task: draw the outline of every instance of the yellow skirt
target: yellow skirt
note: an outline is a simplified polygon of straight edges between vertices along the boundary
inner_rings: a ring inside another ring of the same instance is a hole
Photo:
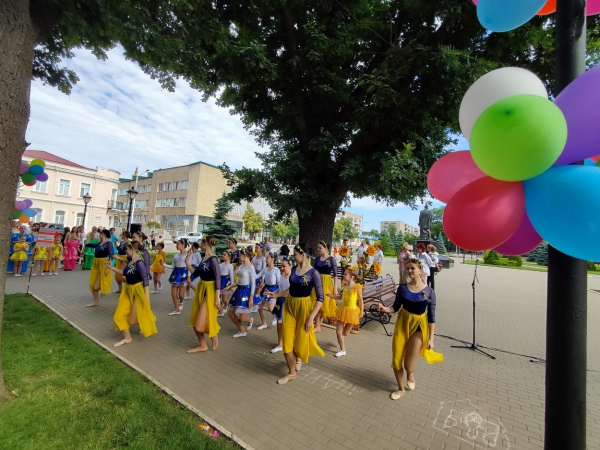
[[[118,304],[115,312],[113,318],[117,330],[121,331],[130,328],[130,315],[135,301],[136,316],[139,325],[144,338],[157,333],[157,329],[155,324],[156,318],[151,309],[150,303],[145,294],[143,283],[140,282],[134,285],[125,284],[119,298]]]
[[[360,315],[360,309],[357,307],[350,307],[339,305],[337,308],[335,315],[335,319],[346,324],[359,325]]]
[[[191,310],[188,326],[193,328],[195,325],[197,316],[199,312],[202,303],[206,301],[206,324],[208,328],[208,334],[211,338],[217,335],[221,328],[217,321],[218,308],[215,305],[215,281],[206,281],[200,280],[196,288]]]
[[[28,258],[28,256],[26,252],[24,251],[16,251],[11,255],[9,259],[13,261],[26,261]]]
[[[100,278],[100,290],[103,295],[107,294],[111,291],[112,273],[111,269],[108,271],[108,275],[105,275],[105,271],[106,267],[105,263],[108,261],[108,258],[94,258],[94,260],[91,268],[90,279],[90,291],[94,291],[94,285],[99,276]]]
[[[427,348],[428,334],[428,325],[426,313],[419,315],[412,314],[403,309],[401,309],[398,315],[392,339],[393,360],[391,367],[397,370],[402,369],[405,356],[406,345],[411,335],[415,333],[418,327],[422,329],[423,343],[420,354],[429,364],[438,363],[442,362],[444,355],[436,352]]]
[[[115,268],[121,270],[122,270],[126,267],[127,263],[126,261],[123,261],[119,259],[115,259]],[[117,273],[115,273],[115,281],[120,282],[125,282],[125,276]]]
[[[151,266],[150,268],[151,272],[156,273],[165,273],[166,271],[165,267],[157,261],[155,261]]]
[[[293,297],[288,295],[285,300],[283,311],[283,328],[282,332],[283,344],[283,353],[289,353],[293,351],[303,362],[308,362],[309,357],[317,355],[325,356],[323,351],[318,345],[314,331],[314,327],[311,323],[310,333],[306,333],[304,327],[305,323],[313,309],[313,305],[311,297]]]
[[[328,293],[333,295],[334,291],[333,278],[329,275],[321,275],[323,290],[324,298],[323,303],[320,312],[324,318],[336,316],[336,300],[327,296]],[[316,301],[316,294],[313,299],[313,308]]]

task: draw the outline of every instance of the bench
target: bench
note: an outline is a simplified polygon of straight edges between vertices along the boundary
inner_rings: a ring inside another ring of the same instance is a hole
[[[385,307],[393,306],[396,296],[397,284],[392,276],[387,275],[378,279],[366,283],[363,293],[364,313],[360,326],[362,327],[367,323],[371,321],[379,322],[383,327],[388,336],[392,336],[392,333],[388,332],[386,325],[390,323],[392,314],[378,311],[378,305],[381,304]]]

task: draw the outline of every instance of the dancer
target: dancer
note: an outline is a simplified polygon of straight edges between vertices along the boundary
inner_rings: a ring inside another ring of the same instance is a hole
[[[254,311],[258,311],[261,321],[261,325],[257,327],[257,330],[262,330],[268,327],[267,326],[262,304],[262,299],[260,295],[264,282],[263,278],[264,276],[264,271],[266,267],[266,259],[263,253],[264,247],[264,243],[255,244],[255,256],[252,260],[252,264],[255,269],[256,274],[255,283],[256,284],[253,305]]]
[[[112,260],[114,255],[112,243],[110,241],[110,234],[109,230],[103,229],[100,235],[100,244],[95,248],[94,255],[94,259],[91,267],[90,280],[89,285],[95,301],[85,307],[94,307],[99,305],[100,294],[103,296],[110,292],[112,277],[111,271],[106,268],[106,262]]]
[[[14,277],[20,277],[22,268],[23,262],[28,260],[28,257],[27,253],[29,249],[29,245],[26,241],[26,237],[24,235],[20,235],[17,242],[13,245],[13,254],[10,256],[10,260],[13,261],[13,271]]]
[[[154,244],[156,251],[154,263],[152,264],[151,269],[153,276],[154,286],[154,290],[149,293],[157,293],[162,290],[162,286],[161,279],[163,273],[165,273],[165,268],[163,264],[166,262],[166,253],[164,250],[164,242],[159,242]]]
[[[121,234],[121,242],[117,248],[117,254],[115,257],[115,268],[122,272],[128,264],[127,253],[126,249],[132,235],[125,229]],[[117,270],[115,273],[115,279],[118,285],[118,289],[113,293],[121,293],[123,288],[123,283],[125,280],[125,276]]]
[[[41,247],[38,245],[36,245],[34,251],[34,258],[33,256],[34,263],[34,267],[31,276],[36,276],[37,271],[41,276],[45,275],[42,270],[44,264],[48,259],[47,247]]]
[[[281,275],[280,269],[275,266],[277,259],[276,254],[268,253],[266,257],[266,267],[263,271],[263,283],[260,295],[262,303],[267,305],[269,312],[273,313],[272,327],[277,327],[277,315],[273,311],[277,299],[266,295],[266,291],[277,292],[279,288],[279,283]]]
[[[237,241],[234,237],[229,237],[228,242],[228,246],[231,257],[231,263],[234,267],[234,268],[238,265],[239,259],[240,250],[238,249],[237,248]]]
[[[271,353],[276,353],[283,350],[282,324],[283,320],[283,309],[285,298],[283,297],[275,298],[276,302],[272,312],[277,317],[277,329],[278,343],[276,347],[270,350]],[[280,269],[281,275],[278,282],[278,293],[280,293],[288,290],[290,285],[289,280],[292,267],[289,256],[283,256],[280,265]]]
[[[236,338],[245,337],[253,325],[253,319],[248,315],[255,311],[253,303],[255,295],[254,295],[256,286],[255,281],[256,273],[252,263],[252,251],[250,246],[248,249],[244,250],[239,253],[239,264],[236,271],[238,280],[236,289],[230,301],[228,315],[239,331],[232,337]],[[244,322],[248,324],[247,331],[241,323]]]
[[[52,273],[56,276],[58,275],[57,271],[59,267],[60,260],[63,250],[63,246],[61,243],[61,238],[60,234],[56,233],[54,237],[54,242],[51,249],[50,254],[51,262],[50,269],[50,273]]]
[[[194,242],[191,247],[191,252],[189,262],[193,268],[193,271],[191,268],[187,278],[185,295],[184,299],[191,299],[192,297],[190,294],[190,288],[192,287],[192,283],[196,278],[193,273],[199,266],[202,260],[202,256],[200,252],[200,245],[196,242]]]
[[[221,303],[219,309],[218,317],[225,316],[224,307],[228,310],[229,300],[233,292],[234,284],[234,267],[230,262],[231,258],[231,254],[229,251],[225,251],[222,257],[222,261],[220,264],[221,286],[220,285],[221,299]]]
[[[168,314],[170,316],[179,315],[183,307],[185,289],[187,282],[187,268],[186,259],[188,255],[186,251],[187,247],[187,240],[183,238],[176,242],[176,248],[179,253],[174,255],[172,265],[163,264],[165,268],[172,269],[172,272],[169,278],[169,282],[171,285],[171,294],[174,306],[174,310]]]
[[[403,396],[405,392],[403,373],[403,365],[406,370],[407,376],[407,387],[413,391],[416,387],[414,372],[419,354],[424,357],[429,364],[443,362],[443,354],[433,351],[434,345],[435,316],[436,300],[435,291],[422,281],[423,266],[420,260],[413,257],[406,263],[409,280],[408,284],[398,286],[394,305],[386,308],[381,304],[377,305],[379,311],[391,314],[400,311],[396,320],[392,341],[393,360],[392,365],[399,390],[392,392],[390,396],[391,400],[397,400]]]
[[[125,277],[126,283],[124,288],[120,295],[117,307],[113,317],[116,326],[123,334],[123,340],[113,344],[115,348],[132,342],[132,338],[130,332],[130,327],[137,324],[140,328],[141,334],[146,337],[157,333],[156,323],[156,318],[151,309],[149,298],[149,284],[145,264],[141,256],[141,252],[138,243],[129,243],[125,243],[126,255],[132,259],[123,270],[111,266],[111,262],[107,261],[104,263],[107,269]]]
[[[309,258],[305,250],[305,244],[299,244],[294,247],[294,258],[298,265],[291,269],[290,286],[288,290],[276,293],[268,292],[267,295],[275,298],[285,297],[283,309],[283,351],[289,373],[277,381],[278,384],[285,384],[289,381],[296,379],[296,371],[301,370],[302,361],[307,362],[310,357],[318,354],[324,356],[323,350],[318,346],[313,327],[313,322],[323,303],[323,291],[320,273],[310,265]],[[313,306],[311,295],[314,288],[318,302]]]
[[[324,241],[320,241],[316,248],[319,256],[315,259],[314,268],[320,273],[323,287],[323,292],[326,297],[323,302],[320,312],[315,321],[315,333],[320,332],[323,318],[335,317],[336,313],[336,303],[335,299],[338,294],[337,283],[338,272],[337,263],[334,257],[329,255],[329,245]],[[316,301],[313,295],[313,303]]]
[[[142,260],[143,259],[146,265],[147,273],[149,280],[151,279],[150,270],[150,255],[144,243],[146,241],[147,237],[143,232],[139,231],[132,234],[132,241],[141,243]]]
[[[76,269],[76,263],[79,258],[80,254],[79,247],[79,242],[76,238],[77,236],[71,233],[69,239],[65,240],[63,246],[63,271],[70,271]],[[58,237],[61,238],[60,234]]]
[[[358,325],[360,320],[364,314],[364,307],[362,291],[362,286],[356,282],[358,275],[358,268],[355,266],[346,270],[343,276],[342,289],[342,295],[335,295],[327,294],[329,297],[343,301],[337,308],[335,316],[337,321],[336,324],[336,334],[340,347],[340,351],[335,354],[335,357],[339,357],[346,356],[345,342],[344,339],[350,332],[353,326]]]
[[[214,255],[213,247],[217,245],[217,241],[214,236],[209,235],[202,238],[200,246],[205,255],[201,260],[197,268],[195,270],[190,262],[193,254],[189,254],[186,258],[186,264],[189,271],[193,273],[194,277],[200,279],[195,290],[195,295],[192,304],[190,317],[188,326],[193,327],[199,342],[198,347],[186,351],[190,353],[204,352],[208,350],[204,334],[208,334],[212,342],[212,350],[216,350],[218,346],[218,333],[221,327],[218,325],[217,318],[218,310],[220,302],[220,293],[221,279],[218,258]]]

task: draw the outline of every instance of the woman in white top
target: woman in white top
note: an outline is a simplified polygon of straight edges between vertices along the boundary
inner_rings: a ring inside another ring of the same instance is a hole
[[[382,250],[382,246],[381,244],[377,244],[376,248],[377,248],[376,254],[374,256],[374,262],[378,262],[381,264],[382,264],[384,255]]]
[[[228,313],[229,317],[239,330],[233,337],[236,338],[245,337],[248,331],[252,328],[253,319],[248,315],[255,311],[254,304],[255,285],[256,273],[251,261],[253,253],[251,249],[241,250],[239,256],[239,263],[236,270],[237,278],[237,286],[235,291],[229,302],[230,307]],[[245,322],[249,325],[246,330],[241,322]]]
[[[258,276],[262,276],[263,280],[261,284],[260,295],[263,304],[267,305],[269,312],[273,313],[272,327],[276,327],[277,323],[277,318],[273,310],[276,303],[276,298],[266,296],[265,291],[278,292],[279,281],[281,276],[280,270],[276,267],[275,268],[276,256],[272,253],[268,253],[266,257],[266,266]]]
[[[278,343],[276,347],[270,350],[271,353],[281,352],[283,349],[282,324],[283,320],[283,306],[285,301],[284,297],[275,298],[276,302],[272,312],[277,319],[277,329]],[[280,268],[281,275],[278,284],[278,293],[288,290],[290,286],[289,278],[291,273],[292,266],[289,255],[282,257]]]
[[[234,268],[230,261],[231,259],[231,254],[229,251],[225,251],[222,257],[222,261],[220,264],[221,286],[221,305],[219,311],[218,317],[224,316],[223,304],[228,309],[229,300],[233,292],[234,284]]]
[[[189,262],[194,269],[198,268],[202,261],[202,256],[200,252],[200,246],[197,241],[191,245],[191,253]],[[191,286],[192,288],[192,283],[196,278],[189,272],[187,280],[186,291],[184,299],[190,299],[192,298],[190,290]]]
[[[187,242],[185,239],[181,239],[176,243],[176,247],[179,253],[175,254],[173,258],[173,264],[169,265],[163,263],[164,267],[173,270],[169,278],[169,281],[171,285],[171,293],[174,306],[174,310],[167,315],[179,315],[183,308],[183,304],[188,273],[187,268],[186,259],[188,255],[186,251],[187,246]]]
[[[422,263],[423,269],[422,267],[423,273],[423,282],[427,285],[427,280],[430,275],[430,269],[433,263],[429,255],[425,252],[426,248],[425,244],[419,243],[417,246],[417,253],[418,251],[417,258]]]
[[[427,284],[433,289],[435,289],[435,275],[438,271],[438,265],[440,264],[439,253],[438,254],[437,249],[434,245],[430,244],[427,247],[427,251],[429,256],[432,261],[432,265],[430,269],[430,276],[428,277]]]
[[[407,284],[409,279],[406,265],[408,261],[412,256],[412,246],[405,242],[399,253],[397,257],[397,261],[399,265],[399,284]]]

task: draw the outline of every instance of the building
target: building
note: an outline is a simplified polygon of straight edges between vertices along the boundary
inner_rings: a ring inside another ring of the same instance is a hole
[[[336,221],[342,218],[350,218],[352,221],[354,230],[355,230],[359,237],[362,233],[363,225],[363,217],[355,214],[344,211],[339,211],[336,215]],[[349,241],[351,245],[357,244],[357,246],[360,242],[360,238],[356,238]]]
[[[390,225],[393,224],[395,225],[397,231],[402,231],[403,234],[410,233],[418,237],[420,233],[419,228],[412,226],[401,221],[381,221],[380,224],[380,232],[387,231]]]
[[[178,233],[194,231],[202,232],[212,223],[215,202],[230,188],[218,167],[200,161],[188,165],[156,170],[152,172],[147,171],[138,176],[130,179],[120,178],[118,194],[115,202],[109,202],[108,208],[118,214],[119,226],[124,229],[127,225],[129,202],[127,191],[134,187],[138,193],[133,201],[133,213],[131,222],[141,224],[144,232],[150,231],[146,224],[151,220],[160,223],[159,229],[166,235],[172,236]],[[237,228],[239,237],[244,235],[243,215],[246,209],[246,202],[234,206],[228,218]],[[252,201],[255,211],[260,212],[266,220],[273,211],[263,198]]]
[[[111,201],[116,200],[119,184],[119,171],[98,167],[94,169],[85,167],[45,151],[33,150],[25,150],[22,160],[29,163],[34,159],[42,159],[45,163],[45,171],[48,175],[48,180],[44,182],[38,182],[33,186],[20,185],[17,194],[17,200],[30,199],[34,202],[32,207],[38,213],[32,221],[36,222],[58,223],[68,227],[82,224],[88,229],[94,226],[113,227],[115,218],[114,211],[107,210],[106,205]],[[83,197],[86,193],[92,197],[87,207],[85,223],[83,224],[84,214],[84,204]]]

